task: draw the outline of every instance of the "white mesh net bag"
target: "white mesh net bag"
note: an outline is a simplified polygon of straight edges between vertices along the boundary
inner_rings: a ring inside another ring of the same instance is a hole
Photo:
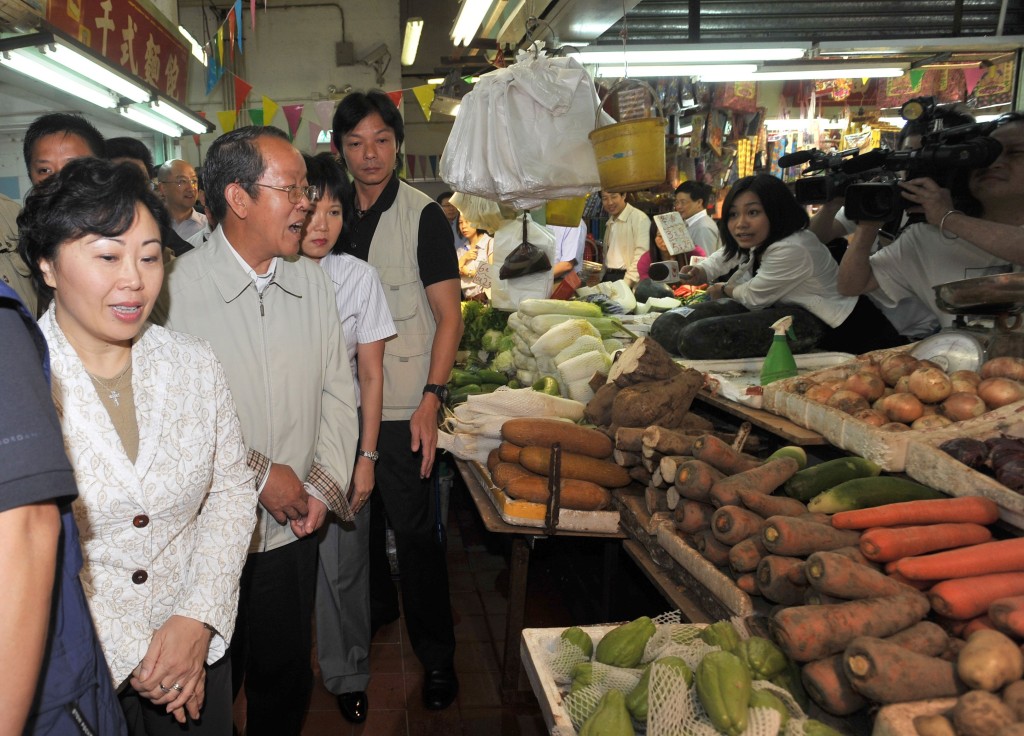
[[[628,694],[637,684],[642,674],[642,669],[629,669],[614,667],[593,661],[588,684],[581,686],[577,685],[577,689],[569,693],[563,700],[563,705],[577,731],[596,709],[603,695],[610,690],[616,689]]]
[[[559,636],[554,642],[554,649],[548,664],[555,682],[560,685],[567,685],[571,683],[573,671],[578,664],[589,661],[587,654],[577,645]]]

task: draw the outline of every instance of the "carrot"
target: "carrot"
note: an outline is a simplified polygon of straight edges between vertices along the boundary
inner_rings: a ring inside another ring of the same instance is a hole
[[[984,630],[993,630],[996,628],[991,620],[989,616],[983,614],[968,621],[962,632],[962,637],[969,638],[975,631]]]
[[[808,512],[796,518],[830,526],[831,524],[831,515],[821,512]]]
[[[715,510],[711,505],[689,500],[682,500],[672,512],[676,527],[679,531],[685,534],[692,534],[704,529],[709,529],[711,524],[711,518]]]
[[[846,602],[847,599],[840,598],[821,593],[811,586],[807,586],[804,590],[803,599],[803,605],[815,605],[834,604]]]
[[[804,662],[839,653],[857,636],[889,636],[922,620],[929,610],[927,597],[912,590],[898,595],[857,600],[839,604],[815,606],[794,606],[778,610],[769,622],[774,641],[794,660]]]
[[[889,577],[898,582],[922,592],[926,591],[932,586],[933,581],[912,580],[903,576],[896,571],[886,573]]]
[[[786,456],[766,461],[762,465],[722,478],[713,485],[711,491],[711,502],[717,506],[736,505],[740,503],[739,492],[742,488],[767,495],[771,493],[799,470],[799,464],[794,458]]]
[[[499,457],[502,462],[513,463],[519,463],[519,454],[522,450],[522,446],[516,445],[510,442],[504,441],[498,446]]]
[[[807,512],[806,505],[800,501],[789,497],[766,494],[750,489],[738,489],[737,494],[741,503],[747,508],[765,518],[776,515],[787,516],[798,516]]]
[[[870,561],[863,555],[858,546],[854,545],[834,549],[829,551],[836,554],[839,554],[851,560],[874,569],[879,569],[881,566]]]
[[[804,556],[817,551],[828,550],[857,544],[860,532],[834,529],[830,526],[812,520],[782,516],[774,516],[767,519],[762,526],[762,540],[766,548],[773,554],[792,556]]]
[[[710,434],[706,434],[699,437],[693,444],[692,453],[694,457],[711,465],[720,471],[728,475],[739,473],[763,464],[761,460],[737,451],[718,437]]]
[[[738,588],[749,595],[759,595],[760,592],[755,573],[748,572],[737,576],[735,581]]]
[[[926,525],[893,528],[885,527],[876,527],[865,530],[860,539],[859,546],[865,557],[876,562],[886,562],[940,550],[961,547],[983,543],[991,540],[992,536],[989,530],[984,526],[971,523],[938,523]]]
[[[767,553],[761,541],[759,534],[753,534],[730,548],[729,553],[729,566],[736,573],[746,573],[756,570],[758,563]]]
[[[870,636],[862,636],[851,641],[844,652],[843,659],[844,672],[856,691],[876,702],[891,703],[955,696],[967,690],[966,686],[956,677],[954,664],[945,660],[911,651],[897,644]]]
[[[762,558],[757,567],[757,575],[758,585],[762,595],[770,601],[786,605],[800,605],[803,600],[803,593],[807,583],[803,575],[803,561],[799,559],[769,554]]]
[[[707,463],[693,459],[680,465],[674,481],[674,485],[681,496],[697,501],[708,502],[710,498],[710,491],[715,482],[724,477],[723,473]]]
[[[738,543],[749,536],[759,532],[763,518],[755,513],[738,506],[724,506],[717,509],[714,513],[711,520],[711,528],[715,537],[724,544],[731,546]]]
[[[896,595],[906,590],[903,585],[882,573],[860,564],[844,556],[822,551],[810,555],[805,565],[805,573],[809,584],[821,593],[845,599],[855,599],[879,596]]]
[[[997,629],[1019,639],[1024,637],[1024,596],[1014,596],[996,600],[989,606],[988,616]]]
[[[565,478],[560,481],[560,506],[564,508],[591,511],[606,508],[612,500],[608,490],[589,481]],[[511,479],[504,490],[512,498],[535,503],[546,504],[550,496],[548,489],[548,478],[536,476],[530,476]]]
[[[1024,595],[1024,572],[1006,572],[945,580],[933,586],[928,593],[933,609],[941,616],[962,620],[970,619],[985,613],[993,602],[1002,598]]]
[[[729,547],[716,540],[709,528],[702,530],[694,535],[694,546],[703,557],[713,564],[719,566],[723,566],[728,564],[728,557]]]
[[[885,526],[930,524],[948,522],[974,523],[984,525],[994,523],[999,517],[999,507],[992,501],[979,495],[955,498],[918,500],[889,504],[863,509],[839,512],[832,517],[833,527],[845,529],[862,529]]]
[[[843,716],[849,715],[867,706],[868,700],[855,691],[843,670],[843,655],[833,655],[806,663],[802,669],[802,682],[810,698],[824,710],[834,715]]]
[[[926,555],[904,558],[895,562],[895,570],[905,577],[915,580],[943,580],[1005,572],[1024,571],[1024,538],[1004,539]]]

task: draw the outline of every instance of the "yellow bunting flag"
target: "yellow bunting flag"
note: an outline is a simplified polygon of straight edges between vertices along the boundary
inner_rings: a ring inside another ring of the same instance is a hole
[[[223,37],[224,33],[224,29],[223,25],[217,30],[218,60],[219,66],[223,66],[223,53],[224,39]]]
[[[235,129],[237,120],[237,111],[233,110],[228,111],[218,111],[217,114],[220,125],[224,133],[230,132]]]
[[[278,104],[266,96],[262,96],[263,116],[264,125],[271,125],[274,117],[279,108]]]
[[[436,85],[428,84],[414,87],[412,90],[420,106],[426,120],[429,122],[431,118],[430,106],[434,98],[434,89]]]

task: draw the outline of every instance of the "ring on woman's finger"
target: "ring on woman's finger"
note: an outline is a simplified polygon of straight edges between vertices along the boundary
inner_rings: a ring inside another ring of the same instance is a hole
[[[172,688],[170,688],[166,687],[159,683],[159,687],[162,692],[166,693],[170,692]]]
[[[178,683],[176,683],[171,686],[171,689],[176,690],[174,691],[180,692],[183,690],[183,686],[182,686]]]

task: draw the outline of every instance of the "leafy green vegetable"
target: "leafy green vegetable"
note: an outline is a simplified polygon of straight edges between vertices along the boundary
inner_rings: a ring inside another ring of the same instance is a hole
[[[498,352],[500,349],[500,341],[502,337],[501,331],[492,329],[488,329],[483,335],[481,341],[481,347],[488,352]]]
[[[498,310],[475,301],[466,301],[461,304],[462,315],[465,327],[462,339],[459,346],[461,350],[467,350],[474,353],[482,349],[493,352],[497,350],[497,345],[489,349],[483,345],[484,335],[490,330],[498,331],[499,335],[504,330],[508,320],[509,313]]]

